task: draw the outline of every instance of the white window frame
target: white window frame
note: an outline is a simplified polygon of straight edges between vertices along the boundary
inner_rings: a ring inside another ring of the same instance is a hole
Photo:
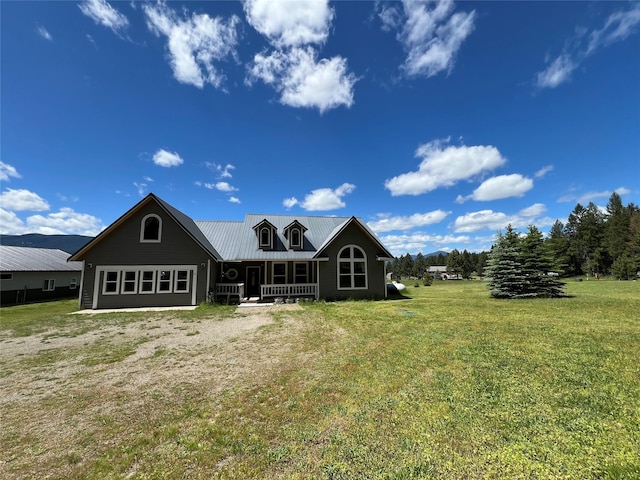
[[[364,290],[368,289],[368,269],[367,256],[365,250],[357,245],[353,244],[344,246],[338,253],[337,258],[337,290]],[[355,263],[364,263],[364,273],[355,273]],[[341,273],[341,264],[349,264],[349,272],[348,274]],[[348,276],[350,280],[350,286],[341,286],[341,279]],[[364,277],[364,286],[356,286],[356,277]],[[350,249],[349,257],[341,258],[342,252],[347,249]],[[358,258],[354,256],[355,249],[358,249],[362,254],[364,258]]]
[[[120,284],[121,270],[117,269],[104,270],[104,274],[102,282],[102,295],[118,295],[121,293],[119,288]],[[115,291],[107,291],[107,284],[115,284]],[[107,279],[110,273],[116,273],[116,279],[107,281]]]
[[[69,284],[69,288],[70,290],[74,290],[77,288],[78,282],[77,278],[71,278]]]
[[[3,272],[1,273],[0,274],[0,280],[12,280],[13,278],[13,273],[11,272]]]
[[[156,276],[157,270],[153,269],[141,269],[139,276],[139,283],[138,294],[155,294],[156,288]],[[147,283],[151,283],[151,290],[144,290],[143,285]],[[144,276],[145,273],[152,273],[151,279],[145,279]]]
[[[188,293],[189,291],[191,272],[188,270],[184,270],[176,269],[174,273],[174,284],[173,293]],[[186,289],[178,289],[178,282],[186,282]],[[180,279],[178,275],[182,272],[186,273],[186,279]]]
[[[288,273],[288,266],[287,262],[273,262],[272,267],[272,283],[275,284],[285,284],[287,283]],[[280,283],[276,282],[276,274],[275,270],[277,265],[284,265],[284,274],[277,275],[277,278],[283,278],[283,279],[282,283]]]
[[[273,232],[271,228],[265,225],[265,226],[260,227],[259,232],[259,244],[260,248],[265,248],[269,249],[272,248],[273,240]],[[267,231],[267,236],[268,242],[264,242],[263,239],[263,232]]]
[[[299,283],[306,284],[304,283],[309,283],[309,267],[308,262],[294,262],[294,283],[298,284]],[[303,266],[305,271],[304,276],[304,281],[299,282],[297,278],[303,276],[297,272],[299,271],[297,270],[299,265]]]
[[[43,291],[54,291],[55,289],[55,279],[45,279],[43,283]]]
[[[139,270],[124,270],[121,274],[121,294],[126,295],[138,294],[138,284]],[[124,286],[128,284],[133,284],[133,290],[128,292]],[[126,275],[133,272],[134,276],[133,280],[128,280]]]
[[[160,243],[162,238],[162,218],[156,214],[149,214],[142,218],[140,229],[140,243]],[[145,238],[145,231],[146,221],[151,218],[157,219],[159,223],[158,228],[158,239],[149,239]]]
[[[169,268],[167,269],[159,269],[157,274],[156,293],[161,294],[166,294],[173,293],[173,286],[174,268]],[[161,289],[161,283],[165,283],[163,282],[168,282],[169,289]],[[169,272],[169,279],[162,279],[162,272]]]
[[[301,249],[302,247],[303,240],[302,239],[302,229],[298,227],[292,227],[289,233],[290,239],[290,246],[289,244],[290,249]],[[297,242],[294,241],[294,235],[297,235]]]

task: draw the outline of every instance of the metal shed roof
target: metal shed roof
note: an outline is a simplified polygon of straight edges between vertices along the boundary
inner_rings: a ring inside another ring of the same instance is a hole
[[[80,272],[82,269],[82,262],[66,262],[70,255],[62,250],[27,247],[4,246],[0,246],[0,271],[8,272],[31,271],[75,271]]]

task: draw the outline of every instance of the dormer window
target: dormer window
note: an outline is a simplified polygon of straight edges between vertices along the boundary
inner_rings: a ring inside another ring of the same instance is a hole
[[[141,242],[152,243],[158,243],[161,241],[162,227],[162,222],[161,218],[157,215],[153,214],[149,214],[144,217],[141,222],[140,239]]]
[[[289,241],[289,249],[296,250],[302,250],[304,245],[304,234],[307,229],[302,224],[297,221],[294,221],[289,225],[285,228],[283,232],[285,236]]]
[[[258,245],[260,249],[268,250],[276,248],[275,247],[276,227],[265,219],[261,222],[253,227],[256,234],[258,238]]]

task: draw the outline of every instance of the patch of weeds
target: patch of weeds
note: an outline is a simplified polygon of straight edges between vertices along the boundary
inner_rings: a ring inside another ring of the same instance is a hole
[[[84,358],[82,364],[86,366],[94,366],[102,364],[106,364],[117,363],[134,354],[135,354],[139,345],[146,342],[146,339],[143,339],[115,345],[106,343],[97,343],[88,348]]]
[[[186,333],[186,336],[194,336],[200,334],[200,331],[196,330],[194,331],[193,331]]]

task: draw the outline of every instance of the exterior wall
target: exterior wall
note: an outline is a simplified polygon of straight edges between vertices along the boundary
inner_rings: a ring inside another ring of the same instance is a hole
[[[85,266],[82,300],[84,308],[111,308],[157,306],[196,305],[205,301],[207,297],[207,287],[214,288],[219,264],[197,243],[155,202],[150,202],[126,220],[90,249],[84,258]],[[190,291],[186,293],[166,293],[105,295],[103,291],[103,283],[106,271],[113,270],[120,271],[127,268],[137,271],[144,270],[167,270],[184,269],[190,271],[189,278]],[[140,242],[142,220],[149,214],[154,214],[161,218],[161,241],[156,243]]]
[[[320,298],[329,299],[379,299],[385,297],[386,291],[385,262],[377,260],[377,256],[384,256],[385,252],[381,251],[358,226],[351,224],[325,249],[322,256],[330,259],[319,263],[318,279],[320,294]],[[361,248],[366,254],[367,263],[368,289],[338,289],[337,257],[341,249],[347,245],[355,245]]]
[[[60,272],[11,272],[13,278],[0,280],[0,289],[1,293],[0,304],[4,306],[20,303],[28,303],[46,300],[77,297],[79,294],[80,288],[81,272],[66,271]],[[54,280],[54,289],[50,291],[43,290],[45,280]]]

